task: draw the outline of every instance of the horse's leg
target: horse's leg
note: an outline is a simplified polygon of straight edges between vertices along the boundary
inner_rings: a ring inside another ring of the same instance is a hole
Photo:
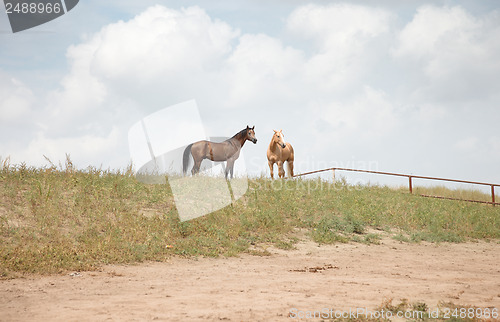
[[[282,161],[278,161],[278,172],[279,178],[283,178],[285,176],[285,172],[283,167],[283,163]]]
[[[273,172],[273,168],[274,162],[270,161],[268,161],[268,166],[269,164],[271,178],[274,179]]]
[[[201,164],[203,160],[204,159],[200,159],[198,160],[194,160],[194,165],[191,172],[192,172],[192,175],[194,175],[198,173],[200,169]]]
[[[235,161],[239,158],[240,153],[240,149],[237,149],[237,150],[230,159],[230,169],[231,179],[233,178],[234,168]]]
[[[225,175],[227,171],[227,167],[225,163],[223,162],[221,162],[221,165],[224,173]]]
[[[225,177],[227,181],[227,179],[229,174],[231,175],[230,177],[232,180],[233,176],[233,169],[235,160],[229,159],[227,161],[225,172]]]
[[[235,160],[234,160],[231,165],[230,172],[231,176],[231,180],[233,178],[234,166]]]
[[[233,179],[234,166],[235,160],[233,159],[229,159],[227,163],[227,167],[228,167],[227,171],[230,172],[230,178]],[[227,178],[227,172],[226,174],[226,180]]]

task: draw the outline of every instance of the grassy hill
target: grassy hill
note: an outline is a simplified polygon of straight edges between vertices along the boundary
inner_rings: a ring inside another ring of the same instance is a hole
[[[319,243],[353,242],[378,243],[380,233],[405,242],[459,242],[478,239],[499,241],[500,237],[500,208],[487,205],[419,197],[402,190],[375,186],[352,186],[341,180],[334,184],[318,180],[271,180],[267,178],[256,178],[249,180],[249,189],[244,196],[232,205],[208,215],[186,222],[180,222],[169,185],[150,185],[138,182],[129,170],[112,172],[95,169],[75,170],[69,161],[65,167],[34,168],[23,165],[12,166],[5,163],[0,170],[0,277],[7,278],[24,273],[50,274],[72,270],[89,270],[108,263],[127,263],[148,260],[161,261],[175,255],[186,256],[233,256],[245,251],[264,256],[266,251],[250,250],[252,245],[266,243],[288,250],[305,233]],[[445,191],[449,195],[464,195],[463,191]]]

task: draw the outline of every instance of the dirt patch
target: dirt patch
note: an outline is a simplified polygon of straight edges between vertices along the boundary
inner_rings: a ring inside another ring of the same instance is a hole
[[[429,308],[435,308],[440,301],[486,308],[500,308],[500,246],[497,242],[452,244],[407,244],[384,238],[379,245],[366,245],[356,243],[320,246],[312,242],[300,242],[295,250],[286,251],[269,248],[270,256],[243,255],[237,258],[173,259],[165,263],[151,263],[129,266],[114,265],[104,267],[100,272],[78,272],[62,276],[34,277],[0,281],[0,321],[46,320],[57,321],[140,320],[191,321],[196,320],[259,321],[289,320],[293,317],[304,316],[309,312],[328,310],[343,311],[360,308],[375,310],[389,299],[426,303]]]

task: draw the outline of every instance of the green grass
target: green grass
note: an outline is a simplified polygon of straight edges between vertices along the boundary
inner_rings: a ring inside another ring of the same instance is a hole
[[[416,187],[413,192],[416,194],[420,194],[432,196],[447,197],[459,199],[470,200],[474,200],[486,202],[492,202],[492,197],[490,193],[485,193],[479,190],[473,189],[450,189],[444,186],[435,186],[433,187]],[[496,200],[498,200],[499,195],[497,195],[500,191],[498,191],[499,187],[495,189]]]
[[[500,207],[462,202],[424,198],[387,187],[351,186],[341,180],[333,184],[318,180],[272,180],[265,178],[250,179],[247,193],[232,205],[210,214],[187,222],[180,222],[169,185],[147,185],[136,180],[129,169],[122,171],[108,171],[92,168],[77,171],[68,159],[65,167],[32,168],[25,165],[11,166],[5,161],[0,169],[0,277],[9,278],[25,273],[49,274],[75,270],[90,270],[109,263],[128,263],[146,261],[162,261],[172,256],[234,256],[242,252],[252,253],[251,245],[263,243],[290,250],[297,241],[297,231],[306,231],[310,238],[319,243],[355,242],[375,244],[381,242],[379,232],[392,235],[396,239],[407,242],[429,241],[434,242],[460,242],[472,239],[496,240],[500,238]]]

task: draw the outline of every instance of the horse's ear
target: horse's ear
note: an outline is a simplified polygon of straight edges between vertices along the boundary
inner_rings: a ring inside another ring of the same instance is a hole
[[[282,133],[282,129],[281,128],[279,132]]]
[[[277,131],[273,129],[274,132],[277,133]]]
[[[250,129],[250,128],[247,124],[247,128],[245,129]]]
[[[255,126],[254,126],[250,129],[254,130]]]

